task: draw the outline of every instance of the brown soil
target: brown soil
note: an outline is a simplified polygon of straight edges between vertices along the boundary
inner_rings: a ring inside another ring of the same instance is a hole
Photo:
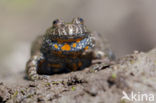
[[[140,52],[139,54],[137,51],[130,55],[124,56],[126,57],[121,58],[110,66],[106,66],[102,64],[96,64],[90,67],[91,68],[86,68],[85,70],[63,74],[54,75],[45,80],[31,81],[26,80],[15,86],[7,85],[9,84],[0,83],[0,103],[2,102],[13,103],[49,103],[128,103],[133,101],[123,100],[121,100],[122,95],[123,97],[122,91],[124,91],[129,94],[132,91],[138,93],[136,92],[145,93],[151,93],[155,95],[156,97],[156,49],[154,49],[147,53]],[[95,66],[97,66],[95,71]],[[144,101],[142,102],[146,102],[148,101]],[[102,67],[100,66],[103,65]]]

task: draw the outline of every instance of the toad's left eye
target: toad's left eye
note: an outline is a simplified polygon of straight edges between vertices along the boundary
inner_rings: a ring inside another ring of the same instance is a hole
[[[78,17],[73,19],[73,23],[78,24],[84,24],[84,20],[82,18]]]
[[[81,25],[82,23],[83,25],[84,21],[82,18],[78,18],[78,19]]]
[[[80,20],[78,21],[83,22],[83,19],[81,18],[78,19]]]

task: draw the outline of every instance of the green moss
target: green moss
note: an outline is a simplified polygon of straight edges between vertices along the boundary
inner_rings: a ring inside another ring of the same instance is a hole
[[[12,97],[13,98],[17,96],[18,95],[18,91],[15,91]]]
[[[24,90],[21,90],[21,92],[24,96],[25,94]]]
[[[113,80],[114,78],[115,80],[117,76],[114,72],[112,75]]]
[[[72,86],[72,91],[75,91],[76,89],[76,87],[74,86]]]
[[[2,3],[7,6],[9,7],[7,8],[12,8],[17,11],[18,11],[22,9],[22,10],[26,8],[32,7],[33,5],[31,4],[34,4],[35,0],[4,0],[0,1],[0,3]]]
[[[53,86],[54,85],[57,85],[61,83],[61,81],[52,81]]]
[[[128,103],[124,100],[121,100],[120,103]]]
[[[28,98],[32,98],[33,94],[31,94],[26,97]]]

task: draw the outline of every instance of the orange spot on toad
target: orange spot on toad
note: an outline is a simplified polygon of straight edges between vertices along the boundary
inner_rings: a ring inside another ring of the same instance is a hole
[[[58,43],[59,43],[72,42],[77,41],[75,42],[79,42],[84,38],[79,38],[77,39],[56,39]]]
[[[61,68],[61,65],[59,64],[48,64],[48,67],[57,68]]]
[[[65,45],[60,48],[64,51],[68,51],[72,49],[71,48],[70,45],[66,44],[63,44]]]
[[[74,63],[72,64],[74,72],[76,69],[77,71],[77,65]]]
[[[79,68],[80,67],[82,66],[82,62],[79,61],[78,64]]]
[[[57,50],[58,46],[57,43],[56,45],[55,43],[54,46]]]
[[[57,39],[57,43],[61,44],[62,42],[63,44],[63,40],[59,39]]]
[[[76,42],[79,42],[83,39],[77,39]]]
[[[87,46],[86,45],[85,50],[88,50],[89,47]]]
[[[75,48],[77,44],[75,43],[74,42],[72,46]]]

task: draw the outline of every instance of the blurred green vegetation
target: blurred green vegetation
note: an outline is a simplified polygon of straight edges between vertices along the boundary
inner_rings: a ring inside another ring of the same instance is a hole
[[[30,7],[30,5],[31,7],[34,2],[35,1],[37,0],[0,0],[0,4],[3,5],[8,6],[6,7],[11,7],[11,8],[19,10]]]

